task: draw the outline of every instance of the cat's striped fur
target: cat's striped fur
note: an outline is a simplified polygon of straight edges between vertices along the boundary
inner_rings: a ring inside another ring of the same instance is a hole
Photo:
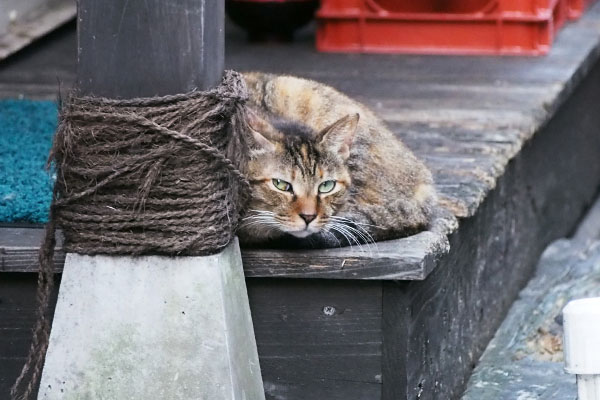
[[[252,197],[248,214],[238,233],[242,243],[259,243],[291,235],[300,238],[308,237],[312,243],[331,245],[387,239],[415,232],[428,226],[436,200],[431,174],[422,162],[365,106],[326,85],[301,78],[248,72],[244,76],[250,92],[250,133],[251,152],[247,172],[252,183]],[[327,193],[319,193],[319,185],[330,187],[329,179],[336,182],[334,189]],[[292,190],[280,190],[287,186],[281,182],[289,183]]]

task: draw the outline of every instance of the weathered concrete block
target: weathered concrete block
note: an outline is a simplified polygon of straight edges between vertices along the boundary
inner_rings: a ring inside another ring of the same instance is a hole
[[[130,257],[67,255],[45,364],[38,399],[164,399],[250,400],[265,399],[239,249],[236,241],[220,254],[206,257],[168,257],[156,256]]]

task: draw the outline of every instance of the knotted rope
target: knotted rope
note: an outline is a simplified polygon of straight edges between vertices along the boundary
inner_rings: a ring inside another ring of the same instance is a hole
[[[161,97],[124,100],[70,96],[62,107],[58,129],[49,160],[56,168],[56,178],[53,201],[44,241],[40,250],[37,300],[39,305],[32,343],[27,361],[11,392],[13,399],[30,398],[39,380],[48,344],[50,330],[49,301],[53,286],[53,257],[56,226],[63,229],[65,251],[89,254],[139,255],[143,254],[204,255],[220,251],[231,241],[249,191],[249,185],[239,167],[245,165],[244,138],[247,92],[243,79],[237,72],[227,71],[221,84],[213,90]]]

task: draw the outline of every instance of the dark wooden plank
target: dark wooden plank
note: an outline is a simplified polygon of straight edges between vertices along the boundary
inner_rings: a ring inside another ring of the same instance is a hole
[[[381,393],[382,311],[382,299],[381,282],[349,281],[334,281],[307,279],[284,280],[276,279],[247,279],[247,285],[265,389],[268,399],[302,400],[309,399],[329,399],[333,400],[358,399],[370,400],[379,398]]]
[[[505,138],[505,142],[495,142],[491,146],[489,141],[477,140],[473,139],[469,140],[467,137],[455,138],[437,132],[427,133],[416,133],[413,131],[404,132],[400,131],[395,134],[404,141],[404,143],[416,153],[447,154],[460,154],[466,157],[477,156],[488,158],[504,157],[508,158],[512,153],[513,146]]]
[[[20,246],[15,248],[7,247],[0,247],[0,272],[32,272],[38,270],[38,256],[39,244],[37,247],[33,246]],[[54,264],[56,272],[61,272],[65,261],[65,255],[61,248],[55,248]],[[0,228],[0,232],[4,230]]]
[[[43,233],[45,231],[41,228],[17,228],[7,227],[1,228],[0,226],[0,243],[2,244],[2,248],[38,248],[43,239]],[[58,234],[56,240],[56,248],[60,249],[62,245],[62,234]],[[0,254],[4,254],[1,250]]]
[[[312,399],[319,400],[323,399],[342,400],[373,400],[381,398],[382,384],[357,382],[343,380],[339,381],[329,381],[318,380],[299,383],[295,381],[291,382],[264,382],[266,398],[268,400],[301,400]]]
[[[224,2],[215,2],[204,0],[189,0],[174,2],[132,0],[125,2],[100,2],[93,0],[80,0],[78,15],[78,87],[83,93],[101,96],[125,98],[171,94],[185,92],[195,89],[205,89],[215,86],[222,76],[224,43],[223,29],[224,19]]]
[[[424,279],[433,268],[440,256],[449,250],[446,236],[442,233],[425,232],[402,239],[377,243],[361,250],[349,247],[317,250],[284,250],[242,249],[242,256],[247,277],[304,277],[338,279]],[[37,253],[43,234],[43,228],[8,228],[0,228],[0,271],[23,272],[32,272],[37,270]],[[55,267],[57,272],[61,272],[64,261],[64,253],[60,247],[60,233],[59,241],[55,251]]]
[[[360,250],[347,248],[340,248],[306,251],[247,249],[242,249],[242,256],[246,276],[253,277],[267,276],[324,278],[335,279],[371,279],[384,280],[409,279],[424,279],[435,265],[440,256],[448,251],[445,234],[429,232],[422,233],[402,239],[380,242],[371,246],[371,250],[367,249]]]
[[[350,399],[371,400],[381,398],[382,309],[381,282],[309,280],[248,279],[247,284],[266,395],[269,400],[293,400],[322,399],[341,400]],[[7,394],[26,357],[37,305],[35,300],[36,274],[4,273],[0,275],[0,372],[0,399],[8,398]]]
[[[585,241],[596,240],[600,240],[600,197],[591,208],[586,215],[584,219],[578,227],[573,237],[574,240],[585,242]]]
[[[450,82],[443,84],[422,82],[406,82],[396,79],[384,79],[351,81],[346,78],[331,79],[327,82],[344,92],[351,94],[377,111],[383,110],[408,112],[409,111],[460,110],[513,112],[530,113],[530,109],[534,110],[545,101],[552,101],[556,96],[561,87],[550,85],[533,85],[502,87],[498,87],[492,84],[487,85],[467,84],[454,84]]]
[[[403,139],[408,141],[412,137],[417,138],[420,136],[440,140],[444,139],[457,145],[461,145],[462,142],[472,143],[493,144],[490,148],[494,148],[498,145],[509,145],[512,147],[521,143],[524,134],[516,128],[509,127],[507,123],[494,129],[486,129],[482,126],[467,126],[448,119],[448,121],[436,122],[408,123],[410,122],[393,122],[388,124],[393,132]]]
[[[595,108],[600,101],[600,62],[551,120],[508,165],[473,217],[462,219],[458,230],[450,236],[450,253],[441,259],[436,269],[423,281],[400,282],[396,285],[386,284],[383,299],[398,299],[397,304],[408,304],[406,358],[401,358],[383,369],[383,382],[395,382],[396,371],[406,371],[405,383],[395,389],[385,388],[384,393],[395,393],[407,389],[406,399],[451,399],[460,395],[476,362],[520,290],[528,280],[542,251],[553,240],[570,234],[600,190],[600,136],[598,130],[600,115]]]
[[[571,64],[571,60],[580,59],[582,54],[587,54],[594,45],[581,39],[587,35],[597,36],[596,27],[586,22],[591,20],[590,15],[598,9],[592,9],[584,17],[582,23],[577,23],[577,27],[567,26],[560,32],[549,55],[544,57],[479,57],[449,56],[328,54],[317,53],[314,48],[312,32],[308,31],[291,45],[268,46],[247,43],[243,34],[236,29],[229,30],[226,60],[228,67],[244,70],[266,70],[281,73],[300,75],[323,81],[343,77],[351,81],[360,79],[371,80],[386,78],[410,82],[433,82],[463,84],[493,84],[499,86],[529,84],[553,84],[567,81],[577,67]]]
[[[44,228],[4,228],[0,227],[0,272],[35,272],[38,268],[38,250],[43,238]],[[61,248],[62,244],[62,236],[60,233],[57,237],[57,245],[55,249],[54,264],[57,272],[61,272],[64,263],[65,255]]]
[[[381,390],[381,291],[379,282],[340,283],[310,280],[260,280],[252,279],[247,282],[254,323],[267,399],[303,400],[307,398],[341,400],[349,398],[368,400],[379,398]],[[3,274],[0,284],[0,312],[3,317],[0,321],[0,398],[4,398],[27,353],[30,329],[34,321],[36,279],[32,274]]]
[[[32,334],[32,328],[36,319],[35,312],[37,308],[36,297],[37,280],[35,274],[1,273],[0,279],[0,399],[10,399],[9,391],[25,362],[29,348]],[[56,288],[51,303],[51,312],[53,312],[57,290]]]
[[[1,12],[0,23],[0,61],[67,22],[74,19],[76,12],[76,3],[71,0],[31,0],[27,1],[15,0],[4,0],[5,4]],[[11,11],[15,13],[16,17],[13,21],[9,16]]]
[[[408,389],[408,375],[405,369],[408,362],[409,344],[410,308],[409,298],[406,292],[398,289],[399,282],[383,282],[382,286],[383,292],[382,296],[383,316],[382,332],[383,340],[382,368],[383,372],[382,377],[383,382],[382,395],[381,399],[388,400],[403,399],[407,399]]]
[[[63,89],[67,89],[71,87],[75,79],[76,63],[76,49],[75,22],[67,24],[5,60],[0,63],[0,98],[11,98],[25,97],[37,99],[54,99],[58,96],[60,82]]]

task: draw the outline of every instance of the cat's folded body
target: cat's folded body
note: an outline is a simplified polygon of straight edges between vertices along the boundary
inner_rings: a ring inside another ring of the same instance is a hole
[[[249,131],[248,139],[251,150],[246,172],[252,185],[252,194],[248,212],[238,232],[242,244],[258,244],[284,240],[291,244],[334,246],[389,239],[414,233],[428,227],[437,200],[430,171],[367,107],[326,85],[300,78],[257,73],[244,73],[250,96]]]

